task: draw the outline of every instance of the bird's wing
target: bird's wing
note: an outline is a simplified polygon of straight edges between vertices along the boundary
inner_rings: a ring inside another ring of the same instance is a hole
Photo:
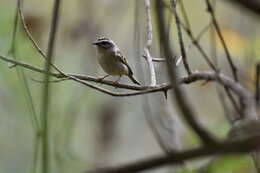
[[[132,69],[130,67],[128,63],[126,58],[124,57],[120,51],[116,51],[115,55],[120,61],[121,62],[126,65],[129,71],[129,75],[133,75]]]

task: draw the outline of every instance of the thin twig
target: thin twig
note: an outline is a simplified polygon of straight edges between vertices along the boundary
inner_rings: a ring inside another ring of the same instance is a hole
[[[184,66],[188,75],[192,74],[192,72],[187,61],[187,57],[184,44],[182,34],[181,26],[180,21],[176,8],[176,0],[171,0],[172,7],[173,13],[175,17],[175,20],[178,34],[178,38],[181,54],[183,61]]]
[[[45,54],[42,49],[41,49],[37,43],[34,39],[28,28],[26,24],[22,10],[21,5],[18,6],[19,14],[23,28],[29,40],[30,40],[34,47],[46,61],[47,57],[47,55],[45,55]],[[51,62],[50,63],[51,65],[57,72],[62,73],[62,72],[61,69],[60,71],[58,67]]]
[[[18,24],[19,23],[18,18],[18,10],[20,2],[20,0],[18,0],[17,3],[16,9],[15,12],[15,16],[13,25],[12,36],[10,50],[9,48],[8,54],[14,54],[15,56],[16,50],[16,43]],[[16,58],[16,56],[13,57]]]
[[[209,57],[202,47],[196,39],[193,34],[191,30],[184,25],[184,24],[180,22],[180,23],[182,27],[189,37],[194,45],[198,50],[201,54],[203,58],[204,58],[206,62],[210,67],[212,69],[215,71],[219,71],[218,70],[211,61]],[[171,8],[167,5],[166,5],[164,1],[162,1],[164,8],[165,6],[167,10],[168,9],[171,13],[174,13],[172,9],[173,8]]]
[[[37,131],[35,136],[34,134],[33,141],[33,161],[31,166],[31,170],[30,173],[37,173],[37,168],[39,157],[40,141],[40,136],[38,136]]]
[[[237,69],[232,59],[229,51],[227,47],[227,45],[221,32],[221,30],[218,23],[213,9],[211,5],[209,0],[205,0],[207,7],[207,9],[211,16],[213,24],[220,40],[223,47],[229,64],[231,68],[232,73],[235,80],[236,81],[238,81],[237,70]]]
[[[197,43],[198,43],[204,34],[209,28],[211,24],[211,23],[207,25],[200,31],[195,39]],[[191,41],[191,42],[186,49],[185,51],[186,55],[191,49],[194,44],[194,41]],[[178,66],[178,65],[183,58],[182,59],[182,54],[176,61],[176,66]]]
[[[25,73],[23,68],[16,68],[17,74],[22,85],[20,85],[24,88],[25,92],[24,94],[26,102],[27,102],[31,116],[32,125],[34,128],[34,130],[38,131],[40,127],[35,108],[33,101],[33,100],[29,87]],[[18,10],[20,5],[21,7],[21,0],[18,0],[16,6],[15,16],[13,28],[11,45],[9,50],[8,53],[9,54],[13,57],[15,61],[18,60],[19,60],[19,57],[17,55],[16,44],[18,29],[19,24],[18,15],[19,17]],[[12,68],[16,66],[17,65],[13,64],[9,67],[13,67]]]
[[[218,59],[216,47],[217,40],[216,39],[215,30],[213,24],[210,25],[209,39],[209,43],[211,55],[213,61],[216,67],[218,67]],[[213,11],[216,7],[216,0],[215,0],[211,3],[213,3],[212,5]]]
[[[206,31],[210,28],[211,24],[211,23],[207,25],[198,33],[198,34],[196,38],[195,37],[196,42],[199,42],[202,37]],[[186,54],[189,52],[194,44],[194,41],[191,41],[188,45],[185,50]],[[165,58],[153,58],[152,60],[155,62],[164,62],[166,61]],[[182,55],[181,55],[177,58],[176,56],[175,60],[176,58],[176,66],[178,66],[182,59]],[[144,58],[146,58],[148,57],[145,57],[143,54]]]

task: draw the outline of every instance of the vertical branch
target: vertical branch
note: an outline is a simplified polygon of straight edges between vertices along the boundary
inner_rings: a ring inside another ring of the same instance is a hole
[[[151,49],[153,36],[152,31],[152,26],[151,9],[151,4],[150,0],[145,0],[146,16],[148,17],[146,18],[147,24],[147,37],[146,48],[144,48],[144,53],[149,67],[150,73],[150,78],[151,86],[155,86],[156,84],[156,75],[154,66],[150,52]]]
[[[39,122],[37,118],[37,115],[32,96],[29,86],[28,81],[26,77],[25,72],[23,68],[18,67],[16,70],[17,75],[21,84],[21,86],[24,90],[23,92],[25,99],[27,105],[30,113],[29,114],[32,125],[34,130],[35,130],[34,135],[35,137],[33,139],[34,143],[39,143],[39,139],[37,135],[38,132],[40,128]],[[17,55],[17,49],[16,45],[17,37],[19,29],[19,9],[21,5],[22,1],[21,3],[22,0],[17,0],[16,8],[15,12],[15,16],[13,26],[12,37],[10,49],[9,48],[8,54],[13,55],[11,56],[15,59],[13,60],[19,60],[19,58]],[[35,152],[39,149],[39,145],[33,145],[33,155],[32,172],[36,172],[35,171],[37,167],[38,152]],[[16,65],[14,64],[9,67],[15,67]]]
[[[260,63],[257,63],[256,68],[256,76],[255,89],[256,91],[254,92],[256,92],[255,96],[256,98],[256,102],[258,106],[260,102],[260,84],[259,86],[260,82]]]
[[[17,3],[15,12],[15,16],[13,26],[12,37],[11,44],[10,48],[8,52],[10,54],[14,54],[14,58],[16,58],[16,44],[15,44],[16,42],[18,27],[17,27],[19,22],[18,19],[18,9],[20,5],[20,0],[18,0]],[[12,64],[14,65],[10,66],[10,67],[14,67],[17,65]]]
[[[37,169],[39,157],[40,141],[40,139],[38,135],[39,134],[36,134],[33,139],[33,161],[31,167],[31,171],[29,172],[33,173],[37,173]]]
[[[146,17],[146,27],[147,31],[146,40],[146,46],[144,49],[144,53],[149,67],[150,73],[150,78],[151,86],[155,86],[156,84],[156,75],[153,61],[151,60],[153,59],[151,55],[150,54],[153,38],[152,22],[151,11],[151,4],[150,0],[143,0],[145,1]],[[153,135],[161,149],[166,153],[169,153],[169,150],[163,140],[159,132],[153,119],[151,108],[151,105],[150,105],[148,96],[144,96],[143,100],[144,100],[143,104],[143,108],[145,116],[145,119]]]
[[[181,54],[183,61],[184,66],[188,75],[191,75],[192,74],[191,70],[187,61],[187,57],[184,44],[182,34],[181,26],[179,17],[177,12],[176,5],[176,0],[172,0],[171,2],[174,16],[175,16],[175,20],[178,34],[179,43]]]
[[[150,52],[146,47],[144,50],[145,57],[149,68],[150,74],[150,80],[151,84],[149,85],[154,86],[156,85],[156,75],[154,66],[151,55],[150,56]]]
[[[151,50],[152,42],[153,38],[152,29],[152,25],[151,10],[151,4],[150,0],[145,0],[145,4],[147,19],[146,17],[147,23],[147,45],[146,45],[148,50]]]
[[[172,55],[171,49],[170,49],[168,40],[166,37],[166,32],[164,19],[163,6],[162,2],[159,0],[156,1],[156,7],[157,19],[158,25],[157,23],[159,33],[160,43],[161,43],[164,50],[167,63],[168,71],[169,76],[173,87],[173,96],[175,99],[179,107],[181,113],[183,114],[184,118],[191,127],[201,139],[202,140],[204,144],[210,144],[215,145],[215,141],[208,132],[203,129],[199,124],[195,118],[195,114],[183,90],[180,86],[178,82],[178,77],[176,68],[174,68],[174,59],[170,58],[175,56]]]
[[[54,48],[58,26],[60,5],[60,0],[55,0],[53,9],[52,14],[52,18],[50,31],[48,45],[47,51],[47,55],[44,69],[48,72],[44,75],[44,83],[42,91],[43,97],[41,113],[42,123],[42,138],[43,142],[42,147],[42,170],[44,173],[48,173],[49,171],[49,144],[48,140],[49,136],[48,121],[48,117],[50,97],[50,90],[49,83],[50,77],[49,75],[51,64],[53,57]]]
[[[23,86],[25,90],[25,97],[28,105],[31,112],[32,120],[32,124],[36,131],[38,131],[40,127],[39,122],[37,118],[37,115],[33,101],[32,95],[30,91],[27,79],[25,74],[24,69],[20,69],[20,71],[18,67],[17,72],[17,73],[19,77],[23,84]],[[9,51],[10,54],[13,54],[13,58],[15,59],[19,59],[16,55],[16,45],[15,45],[17,34],[19,21],[18,20],[19,14],[18,14],[21,7],[21,0],[18,0],[17,3],[16,15],[15,20],[13,32],[12,39],[11,47]],[[13,68],[16,65],[12,65]]]
[[[146,46],[144,49],[144,57],[145,57],[149,68],[150,76],[150,84],[151,86],[155,86],[156,84],[156,75],[153,61],[151,60],[153,59],[150,53],[153,39],[152,26],[151,8],[151,4],[150,0],[143,0],[145,1],[146,17],[146,28],[147,32],[146,39]],[[152,115],[151,107],[149,103],[149,99],[148,96],[146,96],[142,99],[144,100],[143,104],[143,108],[145,116],[145,119],[154,137],[161,148],[165,153],[168,153],[169,151],[162,138],[154,122]]]
[[[218,66],[217,54],[216,45],[216,38],[214,26],[215,25],[211,24],[209,35],[209,42],[210,42],[209,44],[210,48],[211,56],[214,62],[214,64],[217,68]],[[213,11],[216,7],[216,0],[214,0],[213,3],[212,8],[213,6]]]
[[[141,100],[143,110],[145,118],[145,120],[148,126],[152,133],[152,134],[160,148],[166,153],[170,152],[163,140],[155,124],[152,116],[151,105],[150,105],[148,96],[144,96]],[[136,56],[134,57],[139,57],[140,53],[140,24],[139,26],[140,19],[139,21],[140,14],[139,16],[140,10],[140,2],[142,1],[136,0],[135,1],[135,10],[134,15],[135,20],[134,27],[134,49],[136,53]],[[150,25],[151,27],[149,28],[151,35],[149,34],[147,34],[147,39],[150,40],[147,44],[149,48],[151,47],[152,43],[152,30],[151,15],[149,16],[150,20]],[[144,70],[143,65],[142,63],[139,69],[138,67],[139,73],[137,74],[141,74],[143,79],[144,79]],[[150,10],[152,9],[149,6],[149,14],[151,14]],[[139,65],[137,60],[136,63],[136,67]],[[146,5],[150,6],[150,2],[147,2],[149,3],[144,5]]]
[[[220,28],[216,19],[216,17],[213,9],[209,1],[210,0],[205,0],[207,7],[207,9],[211,16],[212,20],[214,26],[218,36],[220,39],[221,43],[223,47],[229,64],[231,68],[232,73],[235,80],[236,81],[238,81],[237,70],[237,69],[232,59],[228,49]]]

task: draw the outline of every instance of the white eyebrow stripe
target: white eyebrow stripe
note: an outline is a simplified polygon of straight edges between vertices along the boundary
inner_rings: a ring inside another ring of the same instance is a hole
[[[109,39],[104,37],[105,38],[99,38],[98,41],[109,41]]]

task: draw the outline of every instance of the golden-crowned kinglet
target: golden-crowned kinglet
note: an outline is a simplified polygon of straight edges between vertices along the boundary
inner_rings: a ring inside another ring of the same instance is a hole
[[[111,39],[103,37],[104,38],[99,38],[96,42],[92,43],[97,46],[97,55],[98,61],[101,66],[106,73],[108,73],[109,74],[104,77],[100,79],[103,79],[109,75],[118,76],[119,76],[119,78],[116,82],[119,80],[122,75],[125,75],[129,77],[131,81],[135,83],[136,84],[140,85],[140,83],[134,78],[132,69],[130,67],[126,59],[122,54],[119,48],[118,47]]]

